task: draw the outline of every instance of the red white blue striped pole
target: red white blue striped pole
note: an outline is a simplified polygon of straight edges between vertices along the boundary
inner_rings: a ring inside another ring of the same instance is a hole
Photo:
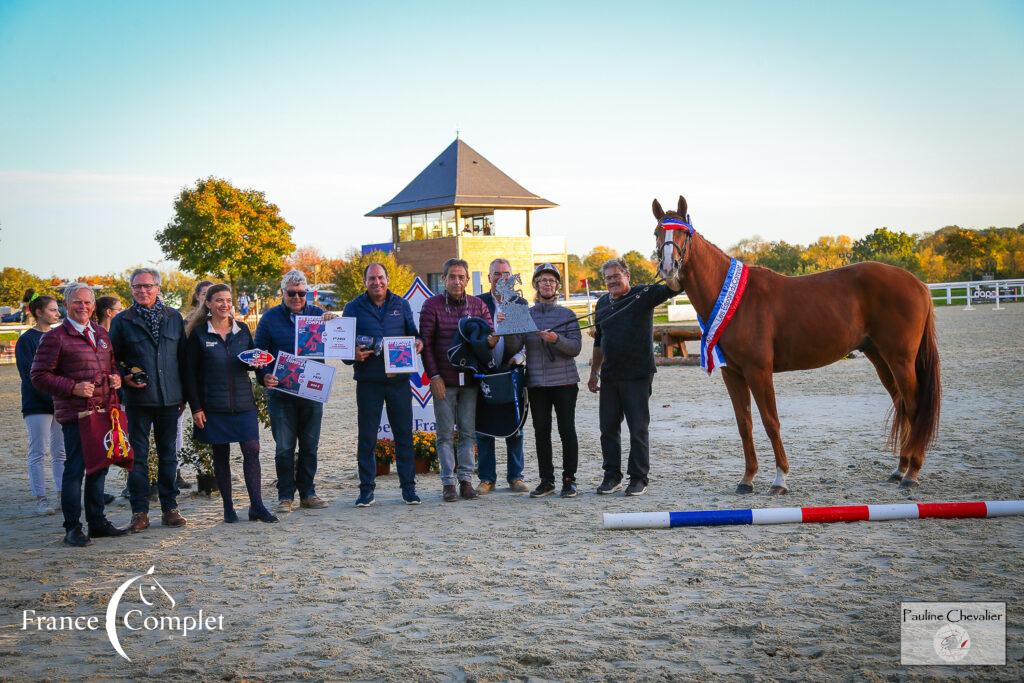
[[[603,515],[605,529],[630,529],[762,524],[817,523],[939,518],[949,519],[970,518],[985,518],[1024,515],[1024,500],[1010,501],[920,503],[914,504],[894,504],[746,509],[638,513],[607,513]]]

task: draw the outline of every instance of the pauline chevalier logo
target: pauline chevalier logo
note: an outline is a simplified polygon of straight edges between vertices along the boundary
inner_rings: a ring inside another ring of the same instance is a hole
[[[178,603],[174,598],[155,577],[155,566],[151,566],[145,573],[130,578],[119,585],[109,600],[103,621],[103,627],[115,652],[127,661],[132,661],[125,651],[121,639],[132,632],[145,631],[169,632],[172,636],[188,637],[196,631],[224,631],[223,614],[205,614],[202,609],[193,614],[175,612]],[[21,630],[51,631],[95,631],[100,629],[101,616],[39,615],[36,610],[23,610],[23,621]],[[138,607],[126,610],[119,617],[119,609],[126,593],[134,587],[138,590],[139,600],[147,610]]]

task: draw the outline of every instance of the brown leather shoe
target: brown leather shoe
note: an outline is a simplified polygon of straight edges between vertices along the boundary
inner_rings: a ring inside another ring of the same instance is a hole
[[[132,515],[130,524],[128,528],[130,532],[135,533],[143,531],[150,527],[150,523],[147,512],[137,512]]]
[[[455,485],[443,485],[443,500],[446,502],[456,502],[458,499],[458,494]]]
[[[524,480],[520,479],[517,479],[510,482],[510,491],[517,493],[528,493],[530,490]]]
[[[300,507],[308,509],[322,509],[328,507],[328,504],[316,495],[313,495],[306,498],[300,498]]]
[[[463,499],[470,500],[478,498],[478,495],[469,481],[459,481],[459,494]]]
[[[162,514],[162,525],[170,527],[180,527],[186,525],[187,521],[180,513],[178,509],[176,508]]]
[[[482,481],[477,488],[476,491],[478,495],[487,495],[495,490],[495,484],[492,482],[486,481]]]

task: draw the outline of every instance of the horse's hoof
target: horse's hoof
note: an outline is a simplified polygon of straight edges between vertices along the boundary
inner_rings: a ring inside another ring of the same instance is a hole
[[[891,483],[898,483],[902,481],[902,475],[897,472],[893,472],[888,478],[887,481]]]
[[[755,491],[751,484],[740,483],[736,489],[736,493],[743,494],[751,494]]]
[[[781,486],[776,486],[774,485],[770,487],[769,492],[770,495],[783,495],[788,494],[789,490],[787,487]]]
[[[902,490],[910,490],[919,486],[919,482],[913,479],[903,478],[900,482],[899,488]]]

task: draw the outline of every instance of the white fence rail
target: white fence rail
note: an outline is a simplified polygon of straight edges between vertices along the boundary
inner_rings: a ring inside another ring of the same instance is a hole
[[[1000,310],[1002,302],[1013,302],[1024,301],[1024,279],[1008,279],[1004,280],[994,280],[933,283],[927,285],[931,291],[933,302],[949,305],[961,302],[965,303],[965,310],[972,309],[974,304],[983,303],[993,303],[995,310]]]

